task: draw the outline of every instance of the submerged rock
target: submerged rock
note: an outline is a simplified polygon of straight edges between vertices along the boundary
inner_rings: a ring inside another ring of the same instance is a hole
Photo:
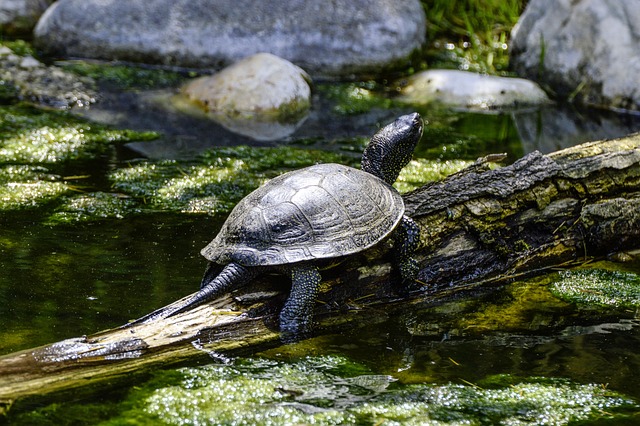
[[[303,0],[287,0],[275,2],[256,2],[248,0],[158,0],[151,2],[140,0],[121,1],[113,0],[59,0],[50,8],[37,25],[34,36],[41,47],[52,55],[128,60],[194,67],[217,68],[258,52],[269,52],[291,61],[315,75],[340,75],[377,70],[403,60],[425,41],[425,15],[419,0],[394,1],[390,0],[341,0],[329,2],[310,2]]]
[[[289,62],[269,53],[260,53],[244,59],[212,76],[198,78],[185,85],[183,91],[186,96],[204,108],[213,119],[230,130],[260,140],[268,140],[279,139],[292,133],[305,118],[310,106],[311,90],[309,84],[310,78],[305,71]]]
[[[634,110],[640,109],[640,81],[637,77],[640,72],[640,57],[637,52],[640,41],[640,8],[636,0],[585,0],[576,2],[568,0],[531,0],[512,33],[512,64],[518,73],[548,85],[563,97],[580,101],[586,104]]]
[[[30,32],[35,26],[38,20],[53,0],[2,0],[0,3],[0,33],[9,35],[26,34]]]
[[[425,104],[436,102],[444,105],[472,109],[492,109],[536,105],[548,103],[549,99],[545,93],[536,83],[524,79],[493,76],[455,70],[428,70],[409,77],[398,99],[403,102],[415,104]]]

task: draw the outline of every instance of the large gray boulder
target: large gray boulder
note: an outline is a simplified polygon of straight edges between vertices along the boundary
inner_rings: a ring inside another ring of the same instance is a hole
[[[314,75],[342,75],[369,71],[396,64],[404,59],[425,41],[425,15],[419,0],[341,0],[327,1],[285,0],[273,1],[233,0],[59,0],[46,12],[35,29],[36,44],[50,54],[66,56],[137,61],[192,67],[219,68],[260,52],[268,52],[290,61]]]
[[[586,104],[635,110],[640,109],[640,49],[640,0],[531,0],[512,33],[511,64],[518,73],[550,86],[560,97],[573,98]]]

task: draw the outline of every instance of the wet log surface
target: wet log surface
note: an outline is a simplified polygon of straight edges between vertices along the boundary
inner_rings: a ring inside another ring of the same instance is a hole
[[[535,152],[506,167],[490,167],[492,157],[479,160],[472,166],[440,182],[430,184],[405,196],[407,211],[420,225],[422,233],[418,259],[420,263],[419,281],[410,292],[397,288],[395,273],[390,264],[388,245],[348,258],[339,268],[323,271],[323,285],[316,309],[316,334],[339,332],[342,327],[368,323],[412,303],[437,303],[452,297],[473,297],[473,292],[501,286],[513,280],[560,266],[566,267],[591,259],[640,249],[640,134],[616,140],[589,143],[547,155]],[[282,276],[264,276],[254,281],[252,285],[185,313],[132,326],[113,329],[0,357],[0,413],[7,412],[14,403],[63,397],[65,393],[94,392],[130,379],[132,374],[142,375],[156,368],[214,358],[220,354],[231,355],[252,353],[281,343],[277,327],[277,315],[287,294],[290,279]]]

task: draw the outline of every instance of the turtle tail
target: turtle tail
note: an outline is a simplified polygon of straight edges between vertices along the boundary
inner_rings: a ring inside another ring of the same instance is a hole
[[[206,302],[232,290],[244,284],[252,278],[256,273],[255,268],[247,268],[236,263],[230,263],[224,267],[220,273],[216,275],[212,272],[216,269],[209,265],[205,273],[200,290],[183,304],[176,307],[165,307],[152,312],[136,320],[125,325],[125,327],[148,322],[161,318],[167,318],[192,309]]]

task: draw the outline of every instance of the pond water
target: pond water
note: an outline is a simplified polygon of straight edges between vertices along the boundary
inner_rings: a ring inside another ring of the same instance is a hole
[[[238,359],[212,359],[212,364],[159,372],[150,381],[79,402],[67,401],[12,415],[14,424],[356,424],[560,424],[572,421],[640,423],[640,321],[636,305],[613,308],[584,307],[560,300],[549,291],[550,283],[562,278],[557,274],[514,284],[490,294],[435,306],[404,308],[383,321],[338,335],[323,336]],[[0,213],[0,355],[120,325],[197,290],[205,264],[198,251],[215,235],[226,215],[189,214],[142,207],[117,217],[55,222],[52,215],[63,201],[57,199],[32,208],[16,208]],[[356,160],[363,143],[378,127],[413,108],[370,108],[365,112],[346,116],[328,86],[318,88],[309,118],[291,133],[279,140],[257,140],[231,132],[203,119],[167,109],[172,90],[107,92],[104,101],[80,114],[120,128],[163,133],[159,140],[119,145],[89,159],[45,165],[48,172],[72,182],[71,193],[119,192],[108,176],[144,156],[152,160],[175,159],[190,161],[211,147],[244,145],[261,146],[285,145],[331,151]],[[415,157],[436,161],[471,160],[490,153],[506,152],[511,160],[536,149],[548,152],[589,140],[621,136],[640,129],[639,117],[557,107],[525,112],[484,114],[422,108],[418,110],[430,124]],[[598,270],[625,270],[633,283],[640,271],[640,265],[604,263],[592,267]]]

